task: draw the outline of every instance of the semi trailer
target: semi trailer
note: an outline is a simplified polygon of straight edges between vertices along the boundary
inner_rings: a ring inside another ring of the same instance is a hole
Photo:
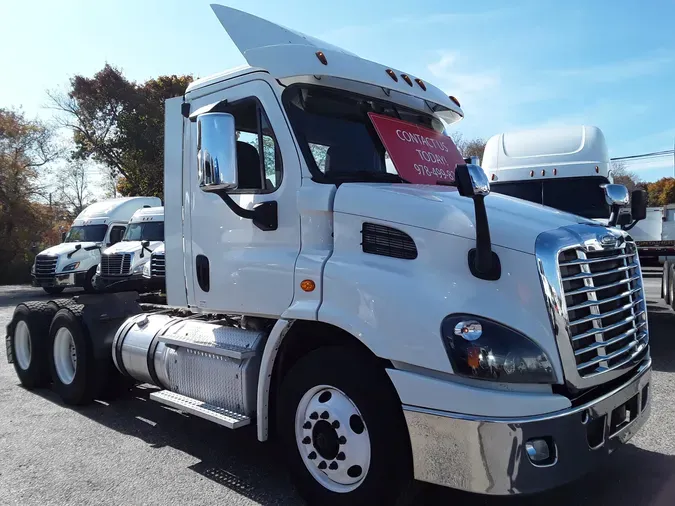
[[[214,12],[250,65],[193,82],[182,97],[166,100],[164,182],[166,308],[141,306],[135,292],[83,295],[72,301],[20,303],[7,330],[8,353],[23,384],[30,389],[51,385],[67,404],[83,404],[129,380],[156,386],[149,399],[234,430],[254,424],[259,441],[279,441],[298,492],[311,504],[394,504],[407,498],[415,479],[487,495],[534,493],[573,480],[598,466],[641,428],[650,413],[651,363],[643,281],[634,242],[625,231],[519,199],[493,194],[483,168],[462,159],[444,127],[464,117],[458,100],[410,73],[368,61],[334,46],[228,7],[213,6]]]
[[[48,294],[58,294],[68,287],[82,287],[87,291],[93,291],[93,280],[101,255],[101,250],[122,240],[129,220],[136,211],[144,207],[161,205],[160,199],[155,197],[127,197],[101,201],[90,205],[76,217],[70,229],[63,237],[63,243],[44,250],[37,255],[31,270],[33,285],[42,287]]]

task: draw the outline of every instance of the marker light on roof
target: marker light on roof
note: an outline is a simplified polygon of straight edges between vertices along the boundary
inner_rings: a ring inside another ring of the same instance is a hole
[[[417,78],[416,77],[415,81],[425,92],[426,90],[426,86],[424,82],[421,79]]]
[[[598,173],[599,173],[599,168],[597,165],[595,168],[595,172]]]
[[[458,107],[461,107],[460,103],[457,98],[453,96],[449,96],[449,99],[455,103]]]
[[[395,82],[398,82],[398,78],[394,71],[390,69],[387,69],[386,72]]]
[[[410,86],[412,87],[413,86],[412,81],[408,75],[406,74],[401,74],[402,79]]]
[[[557,168],[554,168],[553,170],[553,174],[554,176],[557,175]]]
[[[327,61],[326,57],[322,51],[317,51],[316,54],[317,57],[322,64],[327,65]]]
[[[533,177],[534,176],[534,172],[532,169],[530,172],[530,177]]]
[[[543,176],[545,176],[545,171],[546,170],[542,169],[541,174]]]
[[[493,180],[493,182],[496,178],[496,174],[493,173],[491,176],[491,180]]]

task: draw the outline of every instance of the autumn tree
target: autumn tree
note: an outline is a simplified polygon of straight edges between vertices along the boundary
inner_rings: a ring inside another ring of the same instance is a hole
[[[21,111],[0,109],[0,282],[8,282],[17,281],[17,273],[25,276],[32,259],[32,252],[37,244],[41,244],[44,236],[51,226],[52,218],[49,207],[38,202],[45,193],[43,169],[60,154],[53,143],[52,131],[40,122],[28,120]]]
[[[91,78],[78,75],[71,79],[69,91],[65,94],[49,92],[53,107],[63,113],[60,124],[72,130],[76,148],[74,156],[82,160],[91,159],[103,165],[111,174],[110,178],[118,180],[117,189],[124,195],[134,195],[163,196],[164,100],[182,95],[192,80],[192,76],[162,76],[139,84],[128,80],[119,69],[107,64]]]
[[[641,180],[637,174],[627,169],[625,162],[618,160],[611,161],[611,174],[612,174],[614,183],[625,185],[630,192],[641,187],[643,185]]]
[[[675,203],[675,178],[667,177],[652,183],[647,183],[648,201],[648,205],[654,207],[660,207],[669,204]]]

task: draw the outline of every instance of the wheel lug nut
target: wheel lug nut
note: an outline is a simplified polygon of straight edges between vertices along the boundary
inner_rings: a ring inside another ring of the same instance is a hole
[[[328,419],[330,415],[329,414],[327,411],[325,411],[320,414],[321,419]]]
[[[340,436],[338,440],[339,444],[343,445],[346,444],[347,440],[346,440],[345,436]]]
[[[337,460],[340,461],[344,461],[346,458],[346,456],[344,452],[339,452],[336,457]]]
[[[332,426],[334,429],[338,429],[340,426],[340,422],[337,420],[336,420],[332,422]]]
[[[311,438],[308,436],[306,436],[302,441],[302,443],[306,445],[311,443]]]
[[[327,465],[325,461],[322,461],[318,466],[319,469],[324,470],[327,468]]]
[[[311,422],[307,421],[303,426],[303,429],[308,430],[312,428],[312,426]]]
[[[316,452],[312,451],[308,456],[308,459],[313,460],[314,460],[318,457],[317,456]]]
[[[309,417],[309,418],[313,420],[317,420],[318,418],[318,413],[314,412],[312,412]]]
[[[336,470],[338,469],[338,465],[337,462],[333,461],[329,466],[329,469],[332,470]]]

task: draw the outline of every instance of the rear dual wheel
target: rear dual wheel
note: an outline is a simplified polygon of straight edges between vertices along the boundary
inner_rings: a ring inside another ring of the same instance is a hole
[[[277,424],[294,482],[302,496],[311,504],[356,506],[368,504],[403,504],[410,501],[413,488],[411,451],[407,429],[398,397],[385,372],[376,361],[344,347],[325,347],[312,352],[298,361],[283,380],[278,403]]]
[[[48,343],[50,322],[55,312],[53,308],[41,301],[20,303],[15,310],[11,325],[10,342],[14,368],[21,383],[25,388],[32,389],[47,386],[50,380],[48,362]]]

